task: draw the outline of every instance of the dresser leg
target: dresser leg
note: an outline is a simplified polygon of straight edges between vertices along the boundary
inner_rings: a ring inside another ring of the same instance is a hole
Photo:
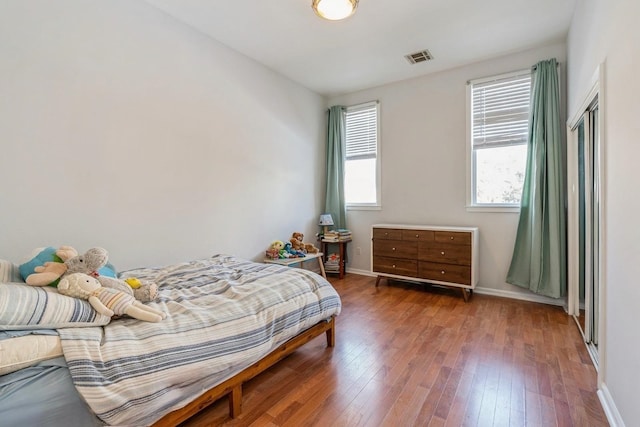
[[[377,276],[377,279],[375,285],[376,289],[378,287],[379,283],[382,278],[382,276]]]
[[[463,296],[465,302],[468,302],[470,297],[472,294],[472,290],[468,290],[464,288],[461,288],[461,289]]]

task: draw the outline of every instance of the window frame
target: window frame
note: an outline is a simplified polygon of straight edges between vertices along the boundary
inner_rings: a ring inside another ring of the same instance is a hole
[[[466,160],[467,171],[466,188],[466,210],[469,212],[505,212],[518,213],[520,210],[520,204],[498,203],[478,203],[475,201],[476,191],[476,153],[473,142],[473,85],[504,79],[513,78],[527,74],[532,76],[532,69],[523,69],[519,70],[487,77],[469,80],[466,86],[466,137],[467,141]]]
[[[350,203],[345,200],[345,205],[347,210],[381,210],[381,163],[380,159],[381,157],[380,128],[380,102],[376,100],[352,105],[348,106],[344,108],[343,115],[345,126],[345,152],[344,161],[346,174],[346,164],[348,160],[346,156],[347,141],[346,140],[346,132],[347,128],[346,123],[346,117],[349,112],[357,111],[374,107],[376,114],[376,165],[375,169],[376,193],[376,201],[372,203]],[[346,176],[345,178],[345,194],[346,192]]]

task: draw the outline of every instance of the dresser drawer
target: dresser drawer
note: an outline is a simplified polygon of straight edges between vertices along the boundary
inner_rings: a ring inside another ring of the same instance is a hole
[[[466,285],[471,285],[471,266],[464,266],[429,262],[419,261],[418,277],[424,279],[461,284]]]
[[[376,255],[385,257],[402,258],[416,260],[418,252],[417,249],[417,242],[409,242],[397,240],[374,240],[373,245],[373,253]]]
[[[402,231],[404,231],[400,229],[382,228],[373,228],[373,239],[382,240],[380,239],[389,240],[402,240]]]
[[[434,241],[434,231],[430,230],[416,230],[406,229],[402,231],[402,240],[409,241]]]
[[[417,277],[418,269],[418,262],[414,260],[406,260],[377,256],[373,256],[373,271],[383,273],[393,274],[402,276]]]
[[[441,243],[447,243],[458,244],[471,245],[471,233],[465,232],[435,231],[434,241]]]
[[[455,264],[470,266],[471,264],[471,246],[467,245],[447,243],[427,242],[419,242],[418,247],[418,260],[440,263]]]

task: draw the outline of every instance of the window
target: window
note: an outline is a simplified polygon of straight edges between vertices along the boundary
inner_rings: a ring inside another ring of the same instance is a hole
[[[345,108],[345,117],[346,150],[345,157],[345,198],[347,206],[355,208],[379,207],[380,185],[379,175],[378,128],[378,122],[379,110],[377,101]]]
[[[527,152],[529,106],[531,87],[531,71],[527,70],[483,79],[474,80],[469,83],[470,129],[469,135],[470,145],[470,184],[468,201],[469,207],[504,207],[508,208],[519,207],[524,180]]]

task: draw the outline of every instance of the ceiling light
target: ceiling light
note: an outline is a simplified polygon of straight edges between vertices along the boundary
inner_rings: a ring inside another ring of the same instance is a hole
[[[355,11],[358,4],[358,0],[313,0],[312,7],[316,14],[321,17],[328,20],[339,20],[344,19],[352,15]]]

